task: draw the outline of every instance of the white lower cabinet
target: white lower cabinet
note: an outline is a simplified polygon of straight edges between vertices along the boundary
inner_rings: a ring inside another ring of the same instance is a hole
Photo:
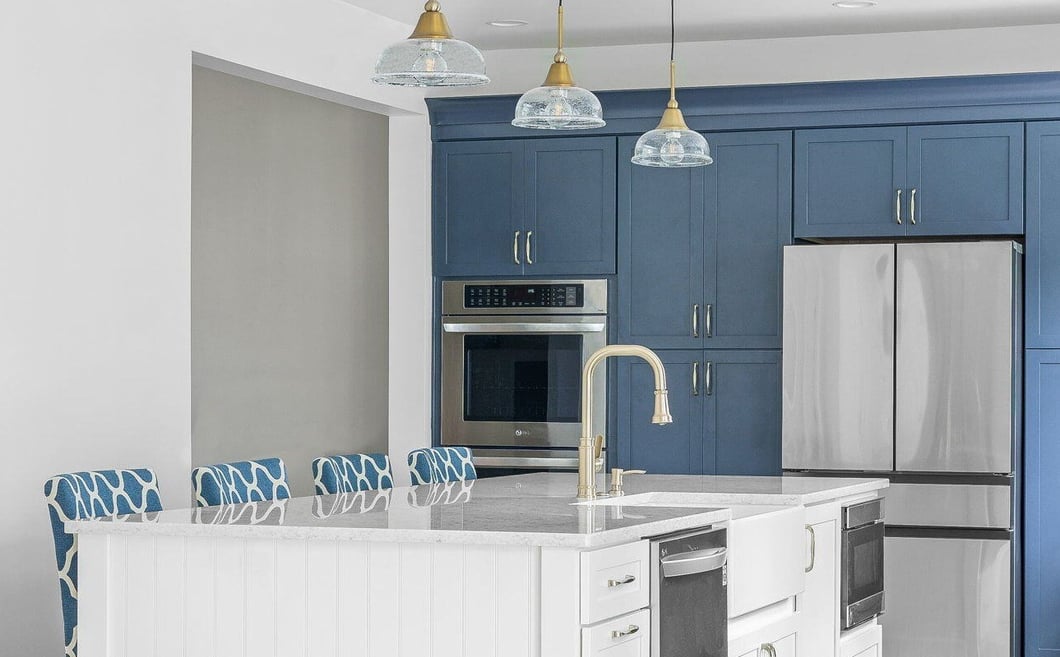
[[[882,657],[882,626],[873,623],[845,633],[840,640],[840,657]]]
[[[810,653],[800,652],[798,648],[798,636],[801,629],[801,616],[797,613],[793,613],[780,620],[775,621],[755,630],[734,638],[730,636],[728,653],[730,657],[794,657],[798,654],[807,657],[818,657]]]
[[[591,626],[582,628],[582,657],[649,657],[651,650],[651,622],[649,610],[644,609]]]
[[[797,648],[796,643],[796,634],[793,633],[777,640],[767,641],[740,656],[741,657],[795,657]]]
[[[797,598],[797,607],[802,617],[802,627],[799,633],[799,649],[801,654],[813,657],[835,657],[836,647],[839,634],[838,625],[838,569],[837,556],[838,534],[838,520],[834,518],[825,521],[806,525],[807,557],[805,590]]]

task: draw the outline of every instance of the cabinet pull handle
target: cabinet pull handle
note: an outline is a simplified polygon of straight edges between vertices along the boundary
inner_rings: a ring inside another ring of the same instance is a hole
[[[805,568],[805,572],[808,573],[814,569],[815,565],[816,538],[815,531],[812,526],[806,525],[806,529],[810,536],[811,541],[810,546],[810,564]]]
[[[917,188],[912,188],[910,196],[910,220],[912,225],[917,225],[916,202]]]
[[[691,320],[692,324],[692,337],[697,338],[699,337],[699,314],[700,304],[693,304],[692,309],[692,316]]]
[[[531,242],[533,231],[528,231],[526,235],[525,248],[525,258],[526,264],[530,265],[534,264],[531,255]]]
[[[514,234],[513,247],[513,260],[516,265],[520,265],[523,263],[520,261],[519,246],[521,231],[516,230]]]
[[[692,388],[693,396],[699,396],[700,393],[699,388],[699,364],[697,360],[692,363],[693,367],[692,372]]]
[[[773,644],[769,643],[765,643],[760,646],[758,653],[760,655],[764,652],[769,657],[776,657],[777,653],[775,648]]]
[[[630,584],[636,581],[636,575],[629,574],[620,579],[608,579],[608,587],[613,588],[621,586]]]
[[[714,387],[713,374],[713,361],[705,361],[705,392],[706,396],[712,396]]]
[[[713,317],[714,313],[712,304],[706,304],[705,311],[705,332],[707,338],[713,338]]]
[[[896,214],[896,219],[898,226],[903,224],[901,205],[902,207],[902,189],[897,189],[895,206]]]
[[[612,639],[618,639],[627,636],[635,634],[640,630],[639,626],[630,624],[625,630],[613,630],[611,634]]]

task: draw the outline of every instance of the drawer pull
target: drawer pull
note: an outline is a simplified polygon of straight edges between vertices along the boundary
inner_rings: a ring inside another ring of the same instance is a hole
[[[611,634],[613,639],[618,639],[627,636],[635,634],[640,630],[639,626],[630,624],[625,630],[613,630]]]
[[[777,651],[772,643],[761,644],[761,646],[759,649],[759,657],[764,653],[766,657],[777,657]]]
[[[620,579],[608,579],[608,587],[613,588],[625,585],[630,584],[636,581],[636,576],[632,575],[627,575]]]

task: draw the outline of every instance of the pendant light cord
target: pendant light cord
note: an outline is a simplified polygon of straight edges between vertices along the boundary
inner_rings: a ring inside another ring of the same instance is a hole
[[[675,0],[670,0],[671,8],[671,30],[670,85],[670,101],[667,107],[677,107],[676,96],[676,72],[675,49]]]
[[[675,58],[675,0],[670,0],[671,8],[671,56],[670,58],[672,62]],[[562,0],[560,0],[560,4],[562,5]]]

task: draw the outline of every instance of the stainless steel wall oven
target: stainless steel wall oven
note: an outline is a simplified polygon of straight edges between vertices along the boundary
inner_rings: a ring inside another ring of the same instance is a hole
[[[481,281],[446,281],[442,283],[440,423],[442,445],[468,445],[476,451],[476,466],[520,470],[577,469],[577,453],[564,451],[577,449],[580,427],[580,371],[587,356],[607,343],[607,280],[525,280]],[[605,397],[605,380],[601,375],[595,383],[594,395]],[[605,426],[603,403],[593,423]]]
[[[884,549],[885,531],[882,499],[875,499],[867,502],[844,507],[842,513],[841,562],[841,629],[847,630],[880,615],[884,610]]]

